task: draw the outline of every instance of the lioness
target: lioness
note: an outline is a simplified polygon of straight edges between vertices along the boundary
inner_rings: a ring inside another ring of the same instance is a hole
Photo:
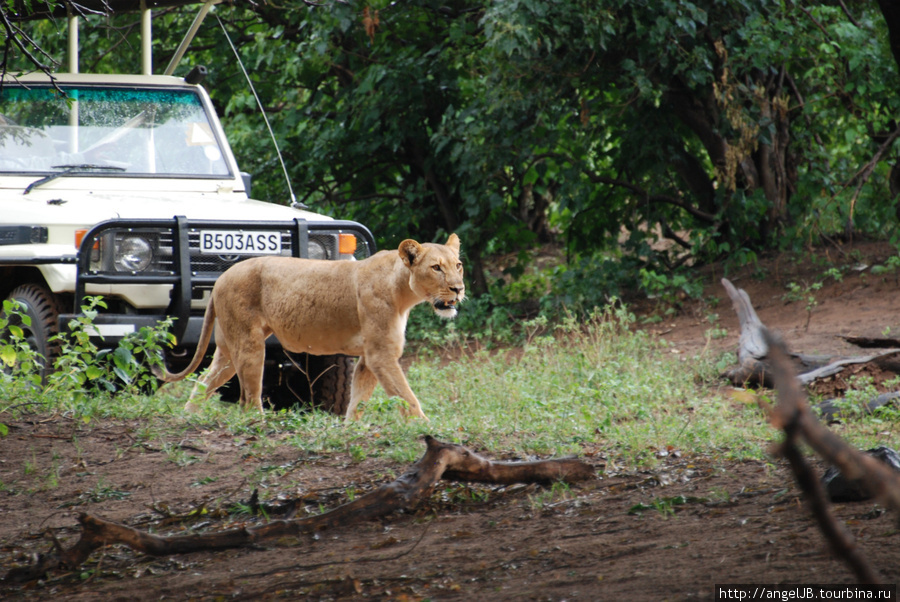
[[[427,300],[440,317],[455,318],[458,305],[465,297],[459,237],[452,233],[445,245],[404,240],[395,251],[382,251],[362,261],[328,261],[270,256],[248,259],[230,267],[215,283],[204,318],[196,352],[189,366],[175,375],[157,366],[153,373],[166,383],[181,380],[197,369],[204,356],[217,319],[216,348],[210,368],[199,382],[206,386],[206,399],[236,373],[240,383],[240,406],[263,411],[261,397],[266,338],[273,333],[286,351],[324,355],[339,354],[359,356],[352,379],[351,397],[345,418],[359,419],[358,403],[368,399],[379,381],[389,396],[398,396],[409,404],[400,411],[405,415],[427,419],[399,364],[405,342],[405,328],[411,308]],[[195,389],[185,407],[193,411]]]

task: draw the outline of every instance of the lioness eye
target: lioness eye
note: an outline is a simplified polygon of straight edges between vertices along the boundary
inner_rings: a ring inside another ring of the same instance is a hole
[[[457,270],[462,270],[463,266],[461,263],[458,263],[456,267],[457,267]]]
[[[442,270],[440,266],[440,265],[436,265],[438,264],[432,266],[432,269],[437,272],[441,272]]]

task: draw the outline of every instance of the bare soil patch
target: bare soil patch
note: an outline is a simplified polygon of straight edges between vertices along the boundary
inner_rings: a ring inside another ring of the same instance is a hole
[[[849,570],[829,552],[785,466],[779,462],[733,462],[689,455],[681,450],[659,450],[659,465],[651,471],[623,471],[586,444],[585,459],[596,467],[597,478],[562,492],[534,486],[481,486],[449,483],[437,488],[428,505],[381,520],[245,549],[154,558],[111,545],[76,570],[56,573],[27,584],[0,583],[0,596],[7,599],[130,600],[184,599],[425,600],[712,600],[714,585],[732,583],[854,583]],[[0,441],[0,571],[52,550],[51,535],[67,546],[78,538],[76,515],[85,512],[164,535],[255,524],[265,518],[232,512],[234,504],[248,501],[253,487],[247,476],[259,470],[280,471],[276,497],[301,499],[308,513],[331,508],[400,474],[407,468],[383,459],[354,460],[347,454],[309,454],[275,440],[262,455],[252,440],[210,430],[186,430],[147,444],[136,433],[154,425],[136,421],[73,422],[64,416],[38,416],[10,423],[10,433]],[[792,349],[807,353],[860,354],[837,335],[878,336],[888,328],[900,334],[896,278],[848,268],[840,283],[830,278],[815,294],[817,303],[809,316],[804,303],[784,301],[788,282],[814,283],[824,274],[824,251],[815,260],[772,258],[727,277],[748,292],[762,321],[782,334]],[[644,327],[665,339],[687,361],[705,347],[729,351],[737,348],[738,322],[720,285],[721,270],[706,268],[707,301],[683,307],[678,314]],[[870,561],[889,583],[900,582],[900,563],[895,520],[871,501],[836,505],[836,513],[846,523]],[[881,264],[893,251],[886,245],[865,244],[829,253],[843,265]],[[707,338],[711,327],[727,329],[727,337]],[[488,457],[509,460],[496,450],[476,450]]]

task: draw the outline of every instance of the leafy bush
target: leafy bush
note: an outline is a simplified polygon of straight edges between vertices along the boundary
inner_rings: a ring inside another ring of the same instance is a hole
[[[56,335],[53,340],[59,344],[61,350],[53,365],[54,370],[48,377],[43,392],[71,395],[77,398],[90,395],[118,392],[137,393],[156,389],[157,381],[148,370],[151,365],[161,362],[163,347],[173,344],[174,336],[168,333],[172,320],[166,319],[153,328],[144,327],[123,337],[114,349],[98,347],[92,338],[98,336],[93,322],[100,309],[107,307],[101,297],[90,297],[82,308],[82,313],[68,323],[69,333]],[[0,329],[9,333],[9,338],[0,345],[0,357],[5,367],[0,384],[0,390],[8,397],[41,390],[40,366],[47,360],[28,345],[21,328],[15,325],[14,317],[29,327],[30,320],[13,301],[5,301],[3,314],[0,318]]]
[[[642,268],[640,272],[641,282],[641,288],[647,293],[648,297],[657,299],[658,303],[668,311],[680,305],[682,300],[686,298],[697,299],[702,296],[703,288],[701,283],[682,274],[673,274],[669,276],[655,271]]]
[[[610,258],[608,254],[597,253],[580,257],[566,265],[557,265],[552,272],[550,294],[541,299],[542,313],[552,315],[563,308],[584,316],[595,308],[605,307],[612,298],[621,298],[624,291],[636,289],[637,260],[627,257]]]

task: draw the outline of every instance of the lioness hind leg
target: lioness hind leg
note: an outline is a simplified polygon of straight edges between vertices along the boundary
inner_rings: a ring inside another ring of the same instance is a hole
[[[208,399],[215,391],[235,375],[235,370],[229,354],[226,347],[221,345],[216,348],[212,363],[204,375],[194,387],[185,406],[186,410],[192,412],[199,411],[199,406],[197,400],[199,389],[205,388],[204,401]]]
[[[360,357],[355,367],[351,383],[351,392],[350,399],[345,416],[345,420],[359,420],[363,411],[356,409],[361,401],[367,401],[371,396],[378,381],[377,377],[366,365],[364,357]]]
[[[263,413],[263,408],[261,398],[265,357],[265,336],[258,340],[253,339],[242,341],[240,349],[232,350],[232,359],[240,384],[240,405],[244,410],[254,408]]]

